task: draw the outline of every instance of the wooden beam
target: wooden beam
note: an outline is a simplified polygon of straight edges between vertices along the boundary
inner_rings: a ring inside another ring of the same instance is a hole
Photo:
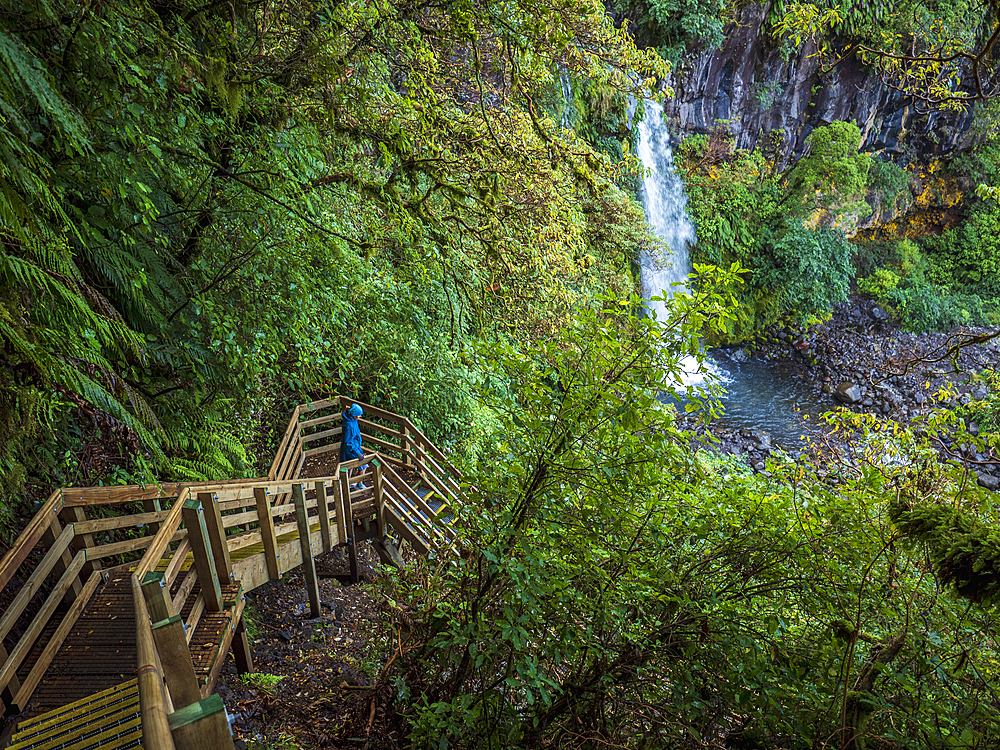
[[[10,683],[11,677],[15,676],[18,669],[60,603],[67,594],[79,580],[79,573],[85,561],[84,553],[80,552],[75,556],[49,594],[42,606],[34,616],[30,624],[0,669],[0,690]],[[21,692],[24,692],[25,686],[22,682]]]
[[[74,506],[65,509],[63,513],[64,517],[71,515],[77,535],[88,535],[92,533],[142,525],[149,525],[151,532],[150,536],[155,536],[159,526],[159,522],[165,520],[169,515],[169,511],[159,511],[100,519],[86,520],[83,507]],[[94,546],[92,541],[88,546]],[[153,525],[158,526],[154,531]]]
[[[164,571],[164,576],[168,586],[172,586],[176,579],[179,572],[183,566],[190,548],[190,543],[186,537],[184,538],[173,552],[167,565]]]
[[[185,623],[186,640],[189,644],[194,636],[196,629],[205,610],[206,606],[205,598],[203,592],[198,594],[195,600],[191,610]]]
[[[42,540],[50,549],[57,541],[63,532],[63,528],[54,514],[49,525],[42,534]],[[66,548],[55,562],[54,569],[57,574],[62,574],[73,563],[74,553]],[[65,595],[66,604],[72,603],[81,591],[83,584],[78,575],[72,582]]]
[[[232,565],[227,542],[225,529],[215,495],[211,493],[199,493],[198,498],[202,505],[204,512],[205,523],[211,544],[216,570],[221,580],[232,581]]]
[[[189,491],[184,488],[170,510],[167,518],[163,521],[159,532],[155,535],[154,540],[143,557],[136,569],[136,575],[140,578],[150,571],[155,569],[166,552],[174,532],[180,525],[182,518],[183,506],[189,496]]]
[[[260,487],[254,490],[261,533],[261,539],[268,572],[268,580],[275,580],[280,579],[280,572],[277,555],[277,543],[272,515],[267,495],[267,489]]]
[[[2,590],[16,573],[20,565],[32,551],[50,525],[51,521],[63,508],[61,490],[56,490],[50,496],[44,505],[36,514],[18,537],[0,562],[0,590]]]
[[[149,572],[143,579],[140,584],[146,604],[146,608],[151,622],[157,622],[168,619],[174,616],[176,612],[166,587],[165,574],[158,572]]]
[[[20,689],[20,683],[15,673],[11,677],[6,685],[0,687],[0,702],[5,707],[4,716],[20,713],[23,708],[17,704],[16,696]],[[2,644],[2,639],[0,639],[0,663],[6,663],[8,655]],[[0,731],[0,743],[4,743],[4,737]],[[0,724],[1,726],[3,717],[0,717]]]
[[[132,580],[134,614],[136,626],[137,676],[143,734],[143,746],[149,750],[173,750],[173,744],[166,715],[172,710],[166,695],[157,651],[151,629],[148,615],[138,579],[134,574]]]
[[[371,463],[374,470],[374,477],[373,482],[376,507],[376,517],[378,538],[381,539],[385,536],[386,531],[385,512],[385,499],[383,482],[382,467],[379,459],[373,459]]]
[[[322,616],[321,605],[314,559],[311,547],[310,534],[310,527],[302,484],[295,484],[292,489],[296,512],[296,517],[299,535],[299,540],[302,556],[302,564],[311,611],[311,617],[317,618]]]
[[[184,625],[179,614],[154,623],[151,627],[163,674],[174,708],[178,709],[200,701],[201,697],[199,682],[194,670],[192,658],[186,638]]]
[[[319,518],[320,528],[322,539],[322,549],[325,554],[332,550],[332,537],[330,525],[329,512],[326,485],[325,481],[319,480],[314,485],[316,496],[317,510]]]
[[[26,606],[43,585],[46,578],[58,562],[62,560],[63,554],[70,546],[73,540],[74,536],[72,527],[67,527],[53,546],[48,551],[0,618],[0,644],[5,638],[23,612]],[[7,653],[3,653],[4,661]]]
[[[216,612],[222,611],[223,607],[222,595],[210,538],[205,521],[205,513],[200,501],[193,498],[184,502],[183,515],[194,557],[194,561],[205,602],[209,611]]]
[[[246,617],[245,613],[240,617],[232,644],[232,649],[237,668],[238,674],[245,674],[254,672],[253,656],[246,629],[245,622]]]
[[[183,611],[186,602],[198,580],[197,569],[193,567],[188,570],[173,599],[172,604],[173,612],[177,613]]]
[[[72,545],[74,553],[96,546],[91,531],[87,526],[91,522],[87,522],[85,512],[82,507],[70,507],[63,509],[61,516],[65,524],[72,524],[76,537]],[[102,565],[98,559],[85,564],[81,575],[87,579],[94,571],[101,570]]]
[[[178,750],[232,750],[234,745],[227,713],[219,695],[212,695],[204,699],[173,712],[167,718],[174,747]]]

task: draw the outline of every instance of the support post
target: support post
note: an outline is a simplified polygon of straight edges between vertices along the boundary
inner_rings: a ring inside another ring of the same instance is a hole
[[[144,512],[159,512],[163,510],[162,505],[161,498],[157,497],[158,498],[147,498],[142,501],[142,505]],[[149,524],[150,534],[155,535],[159,530],[160,526],[160,522],[153,522]]]
[[[325,482],[323,481],[318,481],[314,484],[317,500],[317,508],[321,532],[323,553],[329,553],[332,549],[332,544],[329,511]]]
[[[174,712],[167,717],[172,737],[176,750],[233,750],[234,744],[227,714],[221,699],[216,693],[206,698]]]
[[[277,555],[277,543],[273,519],[266,488],[260,487],[254,489],[257,511],[269,580],[276,580],[281,577]]]
[[[171,702],[176,710],[198,702],[201,698],[199,682],[194,670],[192,658],[186,638],[184,623],[178,614],[167,619],[161,620],[152,624],[152,633],[161,664],[163,674],[170,696]]]
[[[173,617],[176,613],[173,608],[172,601],[166,590],[164,573],[151,571],[144,576],[140,584],[151,622],[155,623]]]
[[[400,425],[402,456],[404,465],[407,469],[412,470],[414,466],[411,444],[411,437],[407,422],[404,420]]]
[[[322,616],[321,605],[314,559],[312,555],[310,536],[309,522],[303,486],[300,482],[292,486],[292,490],[299,536],[299,540],[302,557],[302,564],[312,617],[317,618]]]
[[[4,688],[0,689],[0,701],[6,708],[5,714],[20,713],[22,707],[15,704],[15,697],[20,689],[20,682],[15,673]],[[0,665],[7,662],[8,654],[0,640]],[[0,716],[0,721],[2,721],[3,716]]]
[[[382,465],[379,459],[373,459],[371,463],[373,467],[374,475],[373,483],[374,485],[374,494],[376,509],[376,513],[377,535],[379,539],[383,539],[386,533],[385,514],[385,502]]]
[[[195,674],[183,623],[180,616],[174,613],[171,599],[167,590],[163,573],[152,571],[145,575],[140,585],[152,626],[153,638],[162,667],[162,673],[170,695],[171,702],[176,709],[201,700],[198,680]]]
[[[254,668],[252,652],[248,636],[245,625],[245,613],[240,617],[231,646],[236,664],[238,673],[245,674],[254,672]]]
[[[182,512],[194,558],[195,565],[201,589],[208,611],[218,612],[223,610],[222,596],[210,539],[205,520],[205,513],[199,500],[192,498],[185,502]]]
[[[228,582],[232,580],[233,572],[229,550],[220,510],[216,500],[218,496],[214,493],[199,493],[198,498],[204,510],[205,522],[211,544],[216,570],[220,578]]]

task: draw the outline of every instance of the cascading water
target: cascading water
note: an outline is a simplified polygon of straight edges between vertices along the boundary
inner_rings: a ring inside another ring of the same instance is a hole
[[[643,183],[643,202],[648,220],[661,240],[661,247],[643,250],[640,257],[642,287],[648,309],[662,319],[666,314],[666,303],[649,299],[658,295],[668,299],[677,291],[685,289],[690,268],[688,246],[696,241],[696,232],[686,212],[687,199],[682,181],[674,167],[669,134],[662,116],[662,107],[654,102],[645,101],[645,116],[639,124],[638,154],[648,171]],[[766,429],[779,443],[789,447],[796,446],[803,429],[802,413],[817,415],[825,410],[803,383],[791,376],[787,363],[776,362],[766,363],[747,358],[741,349],[735,359],[722,353],[699,368],[695,358],[687,358],[681,362],[684,372],[680,386],[687,387],[701,385],[710,373],[727,391],[721,398],[725,411],[724,422],[731,427]],[[719,356],[726,360],[725,369],[716,362]]]
[[[696,239],[695,229],[688,216],[686,208],[687,200],[682,181],[674,167],[669,131],[664,123],[661,105],[647,100],[645,104],[646,113],[639,125],[638,155],[648,171],[643,181],[643,201],[647,219],[662,242],[661,247],[643,249],[640,256],[642,286],[647,308],[660,319],[666,318],[666,302],[650,299],[655,296],[669,299],[676,291],[687,289],[687,276],[691,272],[688,248]],[[682,360],[684,374],[681,385],[686,387],[703,383],[704,375],[693,356]]]

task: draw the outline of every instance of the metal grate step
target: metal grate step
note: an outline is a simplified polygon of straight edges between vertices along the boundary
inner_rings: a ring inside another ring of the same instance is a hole
[[[138,689],[135,679],[20,723],[9,750],[121,750],[140,747],[142,736]]]

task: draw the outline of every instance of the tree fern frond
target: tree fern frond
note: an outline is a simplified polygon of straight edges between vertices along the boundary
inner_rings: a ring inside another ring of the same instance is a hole
[[[20,82],[22,94],[30,96],[45,115],[57,125],[69,148],[81,154],[85,153],[90,147],[89,137],[82,119],[52,87],[39,61],[22,47],[14,38],[0,30],[0,59],[6,68],[7,77],[13,82]]]

